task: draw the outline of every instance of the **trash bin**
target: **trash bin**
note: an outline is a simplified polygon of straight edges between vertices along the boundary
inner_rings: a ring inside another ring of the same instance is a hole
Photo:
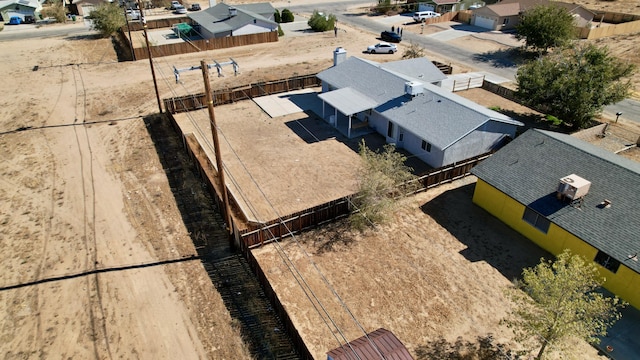
[[[71,17],[72,21],[74,21],[75,23],[76,19],[76,15],[72,15]]]

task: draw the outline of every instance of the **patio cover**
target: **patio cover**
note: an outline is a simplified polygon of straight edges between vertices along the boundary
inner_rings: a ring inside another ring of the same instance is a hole
[[[375,108],[378,104],[372,99],[352,88],[347,87],[320,94],[318,97],[335,108],[342,113],[348,116],[366,110]]]

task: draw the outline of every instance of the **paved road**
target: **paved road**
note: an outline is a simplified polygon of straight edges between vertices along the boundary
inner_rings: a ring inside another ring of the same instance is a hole
[[[97,34],[97,32],[90,29],[89,25],[84,22],[80,21],[76,23],[43,25],[35,24],[24,24],[13,26],[6,26],[0,33],[0,42],[8,41],[23,40],[33,38],[45,38],[69,36],[84,36]]]
[[[423,35],[407,32],[403,34],[403,40],[415,43],[452,61],[476,70],[489,72],[514,82],[517,66],[506,54],[478,54]],[[349,10],[358,7],[371,6],[371,2],[363,2],[359,0],[350,0],[352,1],[330,2],[320,4],[302,4],[298,5],[288,4],[289,9],[295,12],[311,13],[315,10],[335,14],[339,22],[345,23],[358,28],[378,34],[384,30],[388,30],[388,25],[377,20],[373,17],[355,15]],[[604,111],[607,116],[615,118],[615,112],[622,112],[621,119],[630,120],[640,123],[640,101],[630,99],[626,99],[618,103],[606,107]]]
[[[487,55],[474,53],[427,36],[407,32],[403,35],[405,41],[413,42],[452,61],[477,70],[491,73],[503,78],[513,81],[517,70],[517,65],[504,54]],[[388,25],[371,17],[352,14],[349,8],[371,6],[372,2],[362,2],[362,0],[348,0],[337,2],[327,2],[320,5],[316,3],[309,3],[291,4],[290,0],[284,6],[295,12],[312,13],[315,9],[335,14],[339,23],[344,23],[378,34],[384,30],[388,30]],[[84,36],[96,34],[87,23],[79,21],[78,23],[59,25],[42,26],[32,25],[5,26],[4,30],[0,32],[0,41],[12,41],[33,38],[42,38],[66,36]],[[608,117],[615,118],[616,112],[622,112],[621,119],[640,122],[640,101],[626,99],[619,103],[608,106],[603,110]]]

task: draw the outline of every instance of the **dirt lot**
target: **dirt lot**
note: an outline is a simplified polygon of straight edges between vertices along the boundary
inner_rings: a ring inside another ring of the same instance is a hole
[[[249,357],[233,322],[200,263],[189,259],[195,252],[190,234],[185,227],[152,140],[141,117],[158,111],[147,61],[118,64],[110,41],[76,37],[1,42],[2,70],[20,80],[0,95],[0,160],[0,243],[5,270],[0,276],[0,354],[7,359],[40,358],[195,358],[236,359]],[[509,307],[501,292],[521,266],[533,264],[539,255],[524,242],[517,246],[505,240],[518,238],[469,203],[472,186],[462,182],[458,190],[452,185],[417,196],[397,216],[397,223],[370,234],[349,236],[332,233],[305,236],[300,242],[367,330],[383,326],[395,332],[412,349],[440,335],[451,341],[457,336],[470,338],[492,332],[502,341],[509,342],[510,334],[496,323]],[[222,61],[231,56],[241,65],[241,75],[213,79],[214,88],[320,71],[331,64],[331,50],[342,45],[351,54],[384,61],[400,58],[402,50],[396,55],[365,55],[360,52],[371,43],[371,35],[351,29],[336,39],[330,34],[283,38],[281,42],[179,57],[159,58],[155,63],[161,98],[203,91],[199,72],[185,73],[176,86],[171,68],[196,65],[202,57]],[[256,252],[318,359],[336,342],[293,283],[271,246]],[[284,245],[306,275],[316,272],[296,244],[290,241]],[[329,309],[343,325],[348,339],[362,335],[334,302]],[[319,252],[326,236],[338,240],[332,251]],[[318,287],[318,294],[332,298],[326,289]],[[178,260],[169,264],[157,264],[169,260]]]

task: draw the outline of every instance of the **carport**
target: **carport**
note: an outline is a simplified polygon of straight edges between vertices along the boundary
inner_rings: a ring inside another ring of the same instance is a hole
[[[349,138],[351,138],[352,121],[352,115],[356,114],[363,111],[375,108],[378,104],[374,100],[352,88],[347,87],[320,94],[318,97],[323,100],[322,113],[322,118],[326,120],[325,109],[325,104],[327,103],[334,108],[334,114],[329,116],[329,123],[340,131],[338,117],[338,112],[346,116],[348,123],[345,135]]]

